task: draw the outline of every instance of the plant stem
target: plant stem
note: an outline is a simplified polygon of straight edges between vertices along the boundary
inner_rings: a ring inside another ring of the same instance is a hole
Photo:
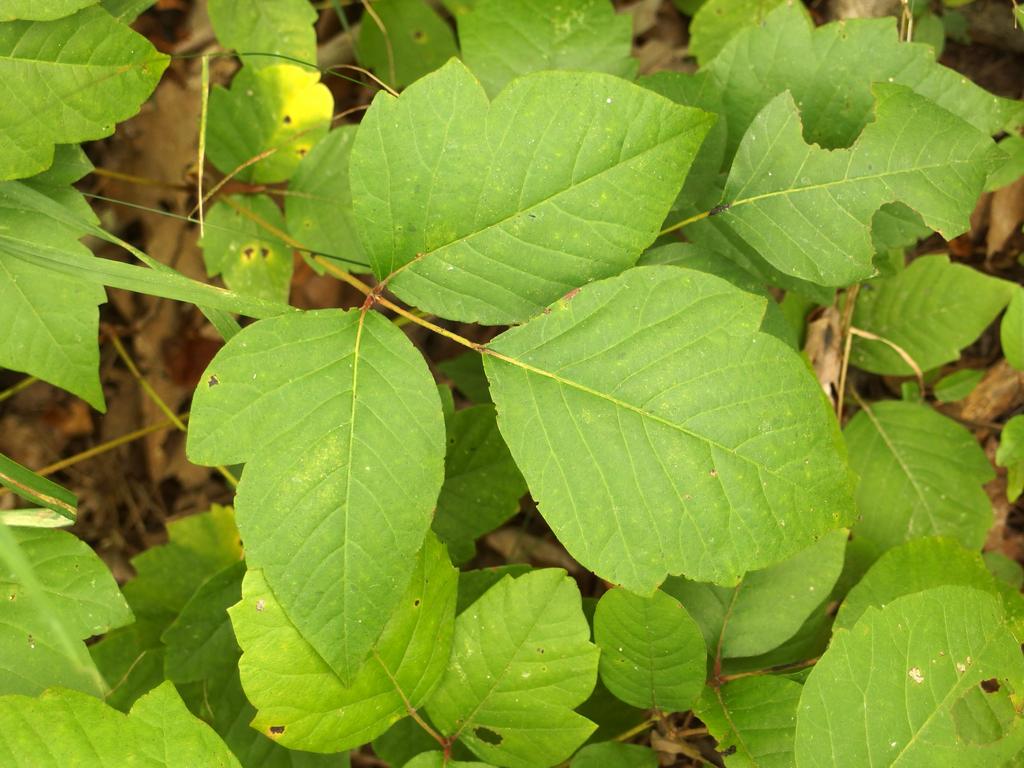
[[[32,376],[28,376],[0,393],[0,403],[1,403],[27,388],[40,380],[38,377]]]

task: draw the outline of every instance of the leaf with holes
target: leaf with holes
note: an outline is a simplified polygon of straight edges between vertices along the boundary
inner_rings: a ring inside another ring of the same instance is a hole
[[[522,322],[571,289],[630,267],[654,238],[713,119],[618,78],[596,73],[543,72],[515,80],[490,103],[480,84],[460,62],[453,61],[408,88],[399,99],[379,92],[363,120],[351,156],[352,187],[358,231],[378,278],[399,270],[388,285],[403,300],[445,318],[494,324]]]
[[[510,768],[550,766],[568,757],[584,742],[596,726],[572,710],[585,700],[595,685],[599,650],[589,642],[590,629],[582,613],[578,588],[560,569],[541,569],[516,578],[505,577],[457,618],[451,660],[440,686],[427,703],[427,712],[442,734],[465,743],[481,759]]]
[[[898,598],[883,608],[869,608],[851,630],[837,630],[829,649],[814,667],[806,683],[799,704],[796,735],[796,764],[798,768],[878,765],[925,766],[1005,765],[1024,748],[1024,721],[1010,699],[1024,692],[1024,663],[1018,642],[1009,631],[997,598],[972,588],[945,586]]]
[[[292,749],[327,752],[358,746],[384,733],[388,727],[425,702],[445,671],[451,646],[457,579],[443,546],[429,535],[421,552],[412,558],[412,577],[374,647],[370,659],[347,685],[290,619],[259,570],[248,571],[244,580],[242,601],[230,610],[233,626],[243,653],[240,665],[243,687],[258,711],[252,725],[267,736]]]
[[[412,572],[413,559],[427,532],[443,476],[444,430],[437,390],[421,356],[401,331],[376,312],[326,310],[284,316],[248,326],[221,350],[204,373],[194,399],[187,449],[192,461],[211,465],[248,462],[236,496],[236,513],[250,568],[261,570],[286,616],[346,684],[351,683],[399,600]]]
[[[693,705],[704,685],[707,657],[699,626],[676,599],[659,590],[650,597],[641,597],[617,588],[606,592],[599,601],[594,616],[594,638],[601,650],[600,673],[605,686],[619,699],[636,707],[657,709],[664,712],[689,710]]]
[[[852,518],[851,484],[835,424],[818,385],[800,357],[784,343],[759,331],[766,301],[707,273],[675,267],[642,267],[585,288],[522,327],[507,331],[489,345],[485,363],[502,433],[552,531],[579,562],[603,578],[641,593],[649,593],[670,573],[723,584],[735,583],[744,572],[780,561]]]

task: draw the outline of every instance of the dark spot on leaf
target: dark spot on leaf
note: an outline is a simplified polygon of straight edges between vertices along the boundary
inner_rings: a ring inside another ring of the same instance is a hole
[[[283,116],[283,120],[284,124],[291,124],[292,120],[291,116],[287,114]]]
[[[305,157],[308,152],[308,148],[304,147],[299,147],[297,150],[297,154],[301,157]]]
[[[269,254],[269,250],[265,247],[261,247],[260,250],[260,254],[264,259],[268,258]]]
[[[208,380],[208,387],[212,388],[220,384],[218,377],[215,375],[211,375]]]
[[[720,754],[724,756],[731,756],[737,751],[737,747],[734,745],[723,750]]]
[[[274,735],[279,735],[285,733],[285,726],[269,726],[269,732]]]
[[[420,599],[415,599],[413,605],[415,607],[419,607],[421,603]]]
[[[412,34],[413,39],[418,42],[422,42],[426,37],[425,33],[421,30],[414,30]]]
[[[981,681],[980,686],[985,693],[994,693],[1000,691],[1000,684],[996,678],[992,678]]]
[[[709,473],[711,477],[716,478],[718,477],[718,473],[717,469],[712,469]]]
[[[540,654],[544,654],[545,650],[542,648],[537,648],[537,652]]]
[[[475,735],[482,741],[489,744],[496,745],[500,745],[504,738],[499,734],[485,727],[478,727],[474,729]]]
[[[255,254],[255,249],[250,246],[243,249],[243,256],[247,259],[251,260]]]

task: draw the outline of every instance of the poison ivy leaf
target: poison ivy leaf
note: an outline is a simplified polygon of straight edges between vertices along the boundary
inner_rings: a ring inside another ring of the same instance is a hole
[[[483,369],[482,356],[474,351],[470,351],[459,355],[453,358],[437,363],[436,367],[453,382],[456,388],[467,398],[471,401],[478,404],[486,404],[491,402],[487,379]]]
[[[1024,370],[1024,289],[1018,287],[1012,291],[1010,300],[1000,326],[1000,337],[1003,353],[1011,366],[1018,370]]]
[[[368,14],[364,15],[358,38],[357,54],[361,64],[370,68],[396,88],[403,88],[424,75],[440,67],[450,58],[458,54],[454,34],[451,28],[425,0],[384,0],[373,5],[381,26]]]
[[[1013,293],[1012,284],[989,277],[964,265],[951,264],[947,255],[937,254],[916,259],[903,271],[895,276],[867,283],[860,292],[853,318],[854,325],[886,339],[902,348],[923,371],[957,360],[961,349],[973,343],[1006,305]],[[915,372],[889,344],[856,337],[853,344],[850,363],[877,374],[909,375]]]
[[[358,672],[348,687],[287,616],[259,570],[249,570],[243,584],[243,601],[229,611],[243,654],[240,665],[243,686],[258,712],[251,725],[288,748],[327,752],[358,746],[384,733],[390,725],[407,714],[407,707],[419,708],[437,684],[449,660],[456,592],[456,571],[450,566],[445,548],[429,535],[420,554],[414,557],[412,579],[378,639],[369,661]]]
[[[0,669],[0,692],[35,695],[52,686],[61,686],[100,696],[105,692],[102,680],[82,641],[132,621],[132,614],[106,566],[86,544],[70,533],[57,530],[7,528],[7,546],[0,546],[0,642],[4,649]]]
[[[492,98],[516,77],[541,70],[574,70],[606,73],[629,79],[636,76],[638,62],[631,56],[632,38],[632,20],[628,14],[617,14],[609,0],[564,0],[556,4],[540,0],[522,0],[513,4],[502,0],[475,0],[472,11],[457,16],[463,59]]]
[[[949,239],[969,229],[969,217],[996,155],[990,137],[902,85],[874,84],[876,120],[868,124],[852,148],[829,151],[804,142],[796,103],[788,92],[776,97],[755,117],[738,148],[722,200],[721,222],[733,229],[767,261],[786,274],[828,286],[847,285],[872,275],[875,249],[871,237],[871,224],[877,210],[886,203],[901,202],[917,211],[927,225]]]
[[[982,555],[986,567],[995,578],[1013,588],[1019,591],[1024,585],[1024,567],[1017,561],[998,551],[988,551]]]
[[[201,241],[207,273],[211,276],[222,274],[225,284],[236,292],[283,303],[287,303],[293,268],[292,249],[237,208],[245,209],[278,229],[283,229],[284,220],[279,209],[271,199],[264,195],[250,196],[233,196],[217,202],[208,213],[205,222],[205,233]]]
[[[1010,502],[1016,501],[1024,490],[1024,415],[1016,415],[1005,424],[1000,436],[1000,442],[996,455],[996,464],[1007,469],[1007,497]]]
[[[641,593],[649,593],[670,573],[720,583],[735,583],[744,572],[778,562],[852,517],[851,485],[836,428],[819,386],[800,357],[778,340],[758,331],[766,302],[706,273],[674,267],[642,267],[580,290],[526,325],[506,332],[489,345],[485,363],[502,433],[551,529],[577,560],[603,578]]]
[[[658,755],[651,749],[640,745],[611,742],[603,742],[586,746],[577,753],[570,762],[570,768],[659,768]]]
[[[991,503],[981,486],[992,478],[994,473],[985,455],[968,430],[924,405],[897,401],[886,401],[868,405],[848,423],[844,431],[851,467],[862,478],[855,495],[861,519],[853,526],[852,551],[858,560],[869,563],[888,549],[912,538],[935,535],[952,537],[970,549],[980,548],[991,522]]]
[[[367,258],[356,234],[349,179],[349,158],[357,126],[345,125],[333,130],[320,140],[300,162],[289,183],[288,194],[285,198],[285,214],[289,233],[308,249],[363,267],[367,266]]]
[[[594,639],[601,649],[600,674],[605,686],[619,699],[636,707],[657,709],[666,712],[689,710],[698,697],[704,684],[707,661],[704,643],[699,626],[676,599],[659,590],[650,597],[640,597],[618,588],[605,593],[599,601],[594,618]]]
[[[29,20],[48,21],[58,19],[72,14],[86,7],[97,4],[100,0],[46,0],[42,2],[38,0],[6,0],[0,8],[0,22],[6,22],[18,20]]]
[[[575,286],[625,270],[655,237],[712,119],[699,111],[680,107],[653,93],[618,78],[598,73],[543,72],[517,79],[490,104],[478,82],[460,62],[452,61],[407,89],[399,99],[378,92],[357,133],[351,160],[353,194],[358,231],[377,275],[382,278],[401,268],[388,285],[398,296],[424,310],[451,319],[497,324],[523,321]]]
[[[998,142],[998,146],[1008,158],[1006,162],[1002,164],[990,175],[986,185],[986,191],[992,191],[1012,183],[1024,175],[1024,136],[1017,134],[1011,134]]]
[[[931,766],[1004,765],[1024,747],[1024,723],[1009,701],[1024,689],[1024,663],[1017,640],[1008,630],[998,601],[989,594],[965,587],[940,587],[900,598],[881,609],[870,607],[852,630],[837,631],[831,646],[815,666],[804,687],[799,706],[796,737],[796,766]],[[1004,711],[1009,717],[992,717]]]
[[[966,398],[977,386],[985,375],[985,370],[965,368],[954,372],[941,378],[934,386],[934,393],[937,401],[941,403],[955,402]]]
[[[210,22],[218,39],[223,46],[235,50],[248,68],[262,68],[281,64],[283,56],[316,65],[316,33],[313,26],[317,19],[317,12],[307,0],[275,0],[271,2],[252,2],[248,0],[208,0],[208,9]]]
[[[718,751],[724,754],[726,768],[790,768],[794,763],[794,744],[797,709],[802,690],[800,683],[780,677],[764,675],[738,679],[716,688],[708,687],[694,711],[707,726],[709,732],[718,741]]]
[[[139,700],[128,717],[95,698],[71,690],[53,689],[36,699],[19,696],[0,696],[0,763],[11,768],[60,768],[87,764],[99,768],[190,768],[199,765],[215,768],[239,768],[239,763],[211,729],[189,713],[171,683],[167,682]]]
[[[442,752],[438,751],[433,751],[421,753],[405,764],[404,768],[494,768],[488,764],[474,761],[469,762],[463,761],[452,761],[446,758]]]
[[[0,103],[0,180],[30,176],[48,168],[53,160],[54,146],[105,137],[113,133],[115,123],[134,115],[156,85],[169,60],[167,56],[158,53],[148,41],[98,7],[88,7],[70,16],[50,21],[11,21],[0,23],[0,81],[5,83],[5,97]]]
[[[727,675],[757,672],[778,667],[794,666],[798,668],[796,674],[803,671],[800,666],[821,655],[827,647],[831,636],[833,617],[831,601],[827,596],[801,626],[794,635],[777,647],[765,653],[756,656],[725,658],[722,662],[722,673]]]
[[[931,46],[901,42],[892,19],[855,19],[815,27],[805,10],[797,4],[782,3],[761,22],[741,30],[704,69],[712,82],[710,88],[722,99],[722,111],[728,127],[727,163],[757,114],[777,96],[788,90],[801,112],[805,140],[829,148],[850,146],[870,120],[873,100],[871,84],[886,82],[906,86],[990,136],[1001,131],[1017,107],[1013,101],[993,96],[957,72],[936,64]],[[912,148],[910,157],[916,156],[917,148]]]
[[[531,570],[531,565],[513,563],[500,566],[496,566],[475,570],[461,571],[459,575],[458,600],[456,610],[457,615],[461,613],[507,575],[513,578],[523,575]]]
[[[978,552],[966,549],[954,540],[940,537],[928,537],[909,541],[884,553],[845,597],[834,624],[836,629],[851,629],[870,606],[882,607],[902,596],[946,585],[962,586],[997,594],[996,584]]]
[[[19,464],[0,452],[0,484],[31,503],[39,505],[56,514],[56,518],[53,522],[54,527],[73,523],[77,514],[77,497],[65,488]],[[8,520],[6,511],[3,520]],[[50,517],[41,519],[54,519]]]
[[[482,405],[457,411],[448,422],[448,449],[445,461],[445,481],[438,499],[432,528],[442,541],[452,546],[472,548],[472,543],[480,536],[496,528],[517,512],[520,498],[527,492],[527,487],[498,430],[493,405]]]
[[[700,9],[694,15],[689,28],[690,35],[689,52],[696,57],[699,64],[703,67],[716,56],[730,39],[745,27],[761,24],[770,11],[786,0],[710,0],[701,5]]]
[[[258,69],[243,66],[232,82],[230,90],[215,85],[210,95],[207,140],[207,154],[211,163],[224,173],[239,172],[235,175],[240,180],[258,183],[273,183],[287,180],[313,146],[328,133],[334,102],[330,92],[319,80],[319,73],[296,66],[279,64]]]
[[[785,560],[767,568],[748,572],[735,587],[729,588],[672,577],[662,586],[665,591],[681,602],[700,627],[709,653],[718,654],[721,658],[755,656],[768,652],[792,637],[806,620],[828,595],[842,571],[847,532],[843,529],[829,533],[816,543]]]
[[[423,359],[403,333],[377,312],[325,310],[279,317],[248,326],[222,349],[207,368],[194,398],[187,448],[191,461],[209,465],[248,462],[236,496],[236,511],[250,569],[260,569],[288,619],[345,684],[350,684],[398,602],[411,574],[413,556],[422,546],[443,476],[444,430],[437,390]]]
[[[144,11],[154,4],[156,0],[101,0],[101,4],[112,16],[125,23],[131,23]]]
[[[18,258],[0,242],[0,325],[7,330],[0,338],[0,366],[34,375],[78,395],[100,411],[106,410],[99,378],[98,325],[98,305],[107,300],[102,286],[39,266]],[[6,236],[57,248],[82,260],[94,260],[95,256],[78,240],[87,233],[26,208],[18,199],[18,192],[27,188],[72,205],[85,204],[80,195],[68,185],[84,171],[71,156],[66,156],[71,167],[60,169],[42,180],[0,183],[0,229]],[[71,178],[55,178],[57,173],[64,173]],[[89,219],[94,216],[85,205]]]
[[[372,742],[372,746],[375,756],[392,766],[403,766],[418,755],[437,750],[439,746],[437,740],[428,733],[421,725],[410,718],[405,718],[394,723],[387,731]],[[472,760],[473,756],[465,746],[457,742],[452,745],[451,754],[454,760]]]
[[[559,569],[540,569],[514,579],[505,578],[458,616],[449,668],[427,706],[428,713],[443,734],[462,741],[480,758],[508,768],[550,766],[568,757],[593,732],[594,724],[571,710],[588,698],[597,676],[598,649],[589,642],[590,631],[582,612],[578,587]]]

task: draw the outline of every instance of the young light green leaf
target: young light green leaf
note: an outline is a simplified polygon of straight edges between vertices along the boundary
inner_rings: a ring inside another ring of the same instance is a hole
[[[140,699],[128,717],[93,697],[70,690],[52,689],[36,699],[19,696],[0,696],[0,763],[11,768],[59,768],[82,765],[98,768],[192,768],[199,765],[210,768],[240,768],[238,761],[210,728],[190,714],[171,683],[166,683]]]
[[[261,570],[289,620],[346,684],[351,683],[408,584],[415,554],[422,545],[443,478],[444,428],[436,387],[421,356],[403,332],[377,312],[327,310],[284,316],[248,326],[221,350],[205,371],[194,398],[187,449],[192,462],[212,465],[248,462],[236,496],[237,517],[250,568]]]
[[[902,348],[923,372],[957,360],[961,349],[974,342],[1005,306],[1013,294],[1013,284],[992,278],[964,265],[950,263],[947,255],[937,254],[915,259],[907,268],[895,276],[866,283],[859,295],[853,319],[854,326],[886,339]],[[855,337],[849,362],[873,373],[909,376],[915,372],[889,344]]]
[[[0,453],[0,484],[31,503],[37,504],[56,513],[65,521],[73,522],[77,514],[77,497],[62,486],[32,471]]]
[[[881,608],[870,607],[851,630],[840,630],[807,679],[799,705],[796,738],[796,763],[799,768],[886,766],[930,766],[1005,765],[1024,748],[1024,721],[1009,700],[1024,690],[1024,659],[995,597],[974,589],[949,585],[902,597]]]
[[[981,486],[994,476],[991,466],[971,433],[959,424],[924,405],[897,401],[884,401],[868,405],[848,423],[844,431],[852,468],[861,477],[856,496],[860,519],[853,527],[853,547],[858,550],[858,557],[870,563],[886,550],[912,538],[935,535],[952,537],[970,549],[980,548],[991,522],[991,503]]]
[[[1004,356],[1011,366],[1018,370],[1024,370],[1024,289],[1019,286],[1012,291],[1010,300],[1000,326],[1000,338]]]
[[[761,24],[770,11],[782,4],[786,0],[710,0],[702,4],[691,20],[689,30],[690,34],[689,51],[697,60],[701,66],[705,66],[718,54],[728,41],[745,27]]]
[[[458,54],[454,34],[451,28],[425,0],[385,0],[374,4],[373,9],[381,24],[368,14],[364,15],[360,29],[356,51],[361,64],[375,70],[377,75],[396,88],[403,88],[424,75],[440,67],[449,59]]]
[[[871,225],[876,212],[886,203],[900,202],[916,210],[927,225],[949,239],[969,229],[969,218],[996,156],[992,141],[987,135],[904,86],[877,84],[872,87],[876,99],[875,116],[850,149],[825,150],[804,142],[799,112],[791,94],[785,92],[771,101],[754,119],[739,145],[723,196],[721,219],[773,266],[787,274],[826,286],[843,286],[875,274]]]
[[[1010,502],[1016,501],[1024,490],[1024,415],[1016,415],[1005,424],[1000,436],[1000,441],[996,456],[997,465],[1006,468],[1008,472],[1007,485],[1007,497]]]
[[[220,200],[210,209],[205,220],[205,233],[200,243],[207,272],[211,277],[222,274],[226,285],[238,293],[287,304],[293,268],[292,249],[239,210],[249,211],[278,229],[284,229],[283,215],[272,199],[264,195],[249,196],[234,196]]]
[[[107,567],[86,544],[68,532],[34,528],[4,529],[0,547],[0,642],[4,650],[0,667],[0,692],[35,695],[52,686],[62,686],[101,696],[105,691],[102,681],[82,641],[132,621],[132,613]]]
[[[233,626],[243,652],[240,668],[243,687],[258,711],[252,726],[288,748],[325,752],[360,746],[385,732],[389,726],[425,702],[445,671],[451,647],[457,578],[443,546],[429,535],[420,554],[413,557],[413,576],[376,643],[370,660],[360,669],[348,687],[288,617],[258,569],[246,573],[242,601],[230,610]]]
[[[452,61],[407,89],[399,99],[378,92],[358,131],[351,158],[352,186],[358,230],[376,273],[381,279],[398,270],[388,286],[403,300],[445,318],[496,324],[522,322],[565,293],[586,282],[623,271],[654,238],[713,119],[700,111],[681,107],[645,89],[603,73],[538,72],[512,82],[491,104],[477,81],[459,61]]]
[[[0,180],[31,176],[50,167],[55,145],[102,138],[113,133],[115,123],[133,115],[155,87],[169,60],[142,37],[98,7],[87,7],[70,16],[49,21],[9,21],[0,23],[0,81],[5,83],[6,95],[0,103]]]
[[[670,577],[662,587],[665,591],[681,602],[700,627],[709,653],[722,658],[756,656],[766,653],[792,637],[812,613],[827,597],[842,571],[847,532],[841,529],[829,533],[816,543],[785,560],[767,568],[746,573],[737,586],[731,588]]]
[[[314,251],[326,254],[358,267],[368,266],[367,258],[356,233],[349,179],[349,157],[358,126],[346,125],[333,130],[313,147],[301,161],[290,180],[288,194],[285,198],[285,215],[288,232],[302,245]]]
[[[208,0],[209,19],[218,40],[225,47],[236,51],[247,67],[256,69],[282,64],[282,56],[306,62],[311,65],[316,65],[316,38],[313,26],[317,19],[317,12],[307,0],[275,0],[271,2],[252,2],[248,0]]]
[[[617,588],[605,593],[598,603],[594,618],[594,639],[601,649],[600,674],[605,686],[619,699],[636,707],[657,709],[664,712],[687,711],[692,707],[704,685],[707,662],[706,651],[700,628],[682,605],[674,598],[659,590],[650,597],[641,597]]]
[[[463,59],[493,98],[515,77],[542,70],[570,70],[604,72],[628,79],[636,77],[637,61],[631,56],[632,22],[629,14],[617,14],[609,0],[564,0],[556,4],[540,0],[521,0],[512,4],[501,0],[475,0],[471,12],[457,16]]]
[[[465,743],[479,758],[510,768],[531,768],[554,765],[572,754],[594,729],[594,724],[571,710],[588,698],[597,677],[598,649],[589,642],[590,630],[582,611],[578,587],[559,569],[543,569],[499,582],[457,618],[450,667],[427,705],[429,716],[445,736]]]
[[[224,173],[231,173],[248,163],[236,176],[240,180],[259,183],[273,183],[288,180],[303,158],[328,131],[333,109],[333,99],[327,87],[319,82],[319,72],[288,64],[278,64],[258,69],[243,67],[232,82],[230,90],[217,86],[210,93],[207,141],[207,154],[211,163]]]
[[[5,0],[0,9],[0,22],[5,22],[19,20],[29,20],[46,21],[58,19],[72,14],[83,8],[97,4],[100,0],[43,0]]]
[[[985,369],[979,369],[963,368],[945,376],[935,383],[934,392],[936,400],[941,403],[955,402],[966,398],[977,386],[985,376]]]
[[[725,755],[726,768],[791,768],[794,763],[794,748],[797,708],[803,687],[797,682],[781,677],[763,675],[738,679],[716,688],[708,687],[694,711],[707,726],[709,732],[718,741],[718,751]]]
[[[441,540],[453,548],[470,548],[477,538],[496,528],[515,514],[519,507],[519,500],[527,491],[526,485],[497,427],[494,406],[481,405],[457,411],[448,422],[448,449],[445,461],[445,481],[438,499],[432,527]]]
[[[626,744],[615,742],[604,742],[587,745],[575,755],[570,763],[570,768],[659,768],[658,755],[650,748],[634,744]]]
[[[909,541],[884,553],[845,597],[834,624],[835,629],[851,629],[870,606],[882,607],[902,596],[945,585],[959,585],[997,594],[995,583],[978,552],[967,549],[954,540],[940,537],[927,537]]]
[[[851,484],[835,424],[819,386],[800,357],[778,340],[759,331],[766,301],[705,273],[674,267],[641,267],[584,288],[524,326],[505,332],[488,346],[485,364],[501,430],[547,522],[571,555],[601,577],[639,593],[650,593],[670,573],[718,583],[735,583],[744,572],[778,562],[852,519]]]

